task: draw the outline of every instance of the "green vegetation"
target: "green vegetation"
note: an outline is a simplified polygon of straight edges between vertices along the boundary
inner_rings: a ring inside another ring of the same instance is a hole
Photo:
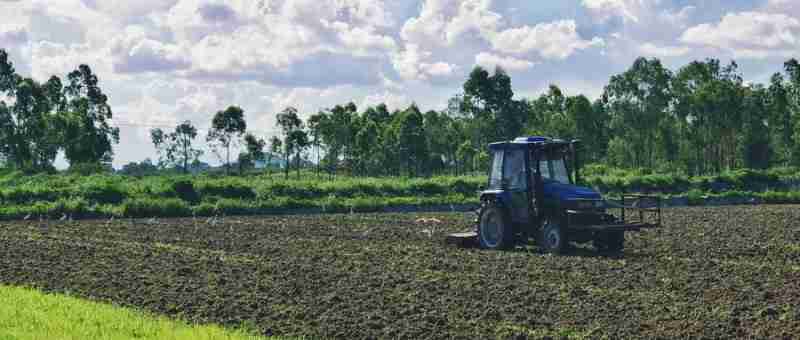
[[[0,286],[0,339],[30,340],[39,339],[151,339],[227,339],[231,340],[244,339],[265,339],[242,330],[228,330],[212,325],[191,325],[184,322],[171,320],[164,317],[151,316],[134,310],[83,300],[69,296],[46,294],[33,289],[4,286]]]
[[[604,192],[619,192],[624,190],[628,192],[652,192],[674,194],[684,193],[693,189],[717,193],[734,190],[759,192],[772,189],[779,190],[783,188],[788,188],[794,183],[800,186],[800,168],[792,167],[780,167],[764,170],[743,169],[724,171],[717,175],[696,176],[690,177],[684,174],[668,173],[653,173],[652,170],[642,169],[630,170],[614,168],[599,164],[585,166],[582,170],[584,184],[598,189]]]
[[[114,174],[83,175],[76,173],[27,175],[14,171],[0,172],[0,217],[8,219],[32,218],[60,218],[65,215],[74,218],[107,217],[163,217],[273,214],[298,209],[312,209],[323,212],[371,212],[399,206],[429,206],[477,204],[477,192],[485,186],[486,180],[483,176],[443,176],[427,178],[366,178],[338,177],[333,180],[305,171],[301,179],[285,179],[281,176],[257,174],[243,176],[171,175],[137,177]],[[622,192],[642,192],[660,195],[665,198],[686,198],[689,205],[701,205],[707,200],[740,198],[744,204],[749,198],[764,203],[800,203],[800,168],[777,168],[766,170],[739,169],[714,176],[689,177],[678,174],[656,174],[641,170],[622,170],[600,165],[587,165],[584,172],[583,184],[596,188],[613,198]]]
[[[25,176],[15,171],[0,175],[0,216],[7,218],[39,218],[59,218],[65,215],[75,218],[108,216],[129,217],[164,217],[278,213],[291,209],[313,208],[326,212],[375,211],[389,206],[460,204],[478,202],[476,193],[486,181],[481,177],[390,178],[340,178],[333,181],[318,179],[284,180],[261,175],[239,177],[189,176],[154,176],[139,178],[121,175],[101,174],[86,176],[71,174]]]

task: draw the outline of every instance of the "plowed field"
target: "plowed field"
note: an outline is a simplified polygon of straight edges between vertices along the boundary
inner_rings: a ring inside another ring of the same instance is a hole
[[[539,253],[533,246],[503,253],[443,246],[444,234],[465,229],[471,216],[460,214],[365,214],[228,218],[221,220],[191,219],[0,223],[0,283],[33,286],[138,308],[194,321],[253,327],[266,334],[307,336],[314,338],[439,338],[648,338],[797,338],[800,328],[800,206],[749,206],[737,207],[666,209],[664,229],[627,235],[626,250],[620,256],[601,256],[590,248],[578,248],[572,255],[556,257]]]

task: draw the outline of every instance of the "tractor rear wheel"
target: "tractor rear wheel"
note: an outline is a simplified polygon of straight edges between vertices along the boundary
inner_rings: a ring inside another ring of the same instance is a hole
[[[599,250],[603,251],[616,252],[621,252],[624,248],[624,231],[616,231],[614,232],[608,232],[599,234],[593,242],[595,247]]]
[[[481,208],[477,233],[481,248],[497,250],[507,249],[513,247],[514,236],[511,224],[502,208],[498,206],[494,202],[486,201]]]
[[[555,254],[562,254],[567,251],[569,242],[567,235],[559,220],[548,216],[542,222],[542,227],[540,228],[539,243],[540,246],[544,251]]]

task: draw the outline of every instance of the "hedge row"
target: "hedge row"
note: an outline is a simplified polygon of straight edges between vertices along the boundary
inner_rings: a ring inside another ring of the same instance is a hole
[[[773,190],[780,191],[793,191],[800,189],[800,169],[791,167],[777,168],[766,170],[740,169],[724,172],[718,175],[689,177],[681,174],[655,174],[640,170],[627,170],[611,169],[602,165],[592,165],[585,168],[583,178],[584,184],[595,188],[603,192],[648,192],[673,193],[684,193],[695,190],[718,193],[729,191],[748,191],[761,192]]]
[[[478,177],[439,177],[423,179],[388,178],[343,179],[334,181],[318,180],[289,180],[260,176],[214,178],[208,177],[169,176],[140,178],[116,175],[73,176],[69,175],[39,175],[26,177],[0,178],[0,203],[7,205],[32,204],[38,202],[54,202],[61,199],[72,200],[80,199],[92,204],[108,204],[117,205],[133,200],[176,198],[184,201],[193,206],[221,198],[247,200],[268,201],[278,197],[289,197],[299,200],[309,200],[378,197],[386,198],[397,197],[418,197],[452,195],[475,196],[485,183],[485,179]]]
[[[152,217],[200,217],[269,214],[279,213],[301,209],[313,209],[320,212],[334,213],[355,212],[373,212],[392,207],[405,206],[413,206],[418,207],[448,205],[477,205],[477,197],[456,194],[425,197],[407,197],[373,198],[361,197],[351,198],[299,199],[291,197],[279,197],[269,200],[253,200],[222,198],[193,205],[184,200],[176,198],[140,198],[126,200],[119,205],[103,204],[92,204],[81,198],[71,199],[60,199],[53,202],[37,202],[33,204],[17,205],[8,205],[0,207],[0,219],[41,219],[115,217],[137,218]]]

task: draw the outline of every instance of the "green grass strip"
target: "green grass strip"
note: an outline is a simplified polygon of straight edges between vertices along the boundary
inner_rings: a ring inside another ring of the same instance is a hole
[[[180,321],[171,320],[165,317],[152,316],[138,311],[61,295],[47,294],[33,289],[4,286],[0,286],[0,340],[55,339],[178,339],[227,339],[231,340],[248,339],[265,339],[240,330],[228,330],[215,325],[193,325]]]

